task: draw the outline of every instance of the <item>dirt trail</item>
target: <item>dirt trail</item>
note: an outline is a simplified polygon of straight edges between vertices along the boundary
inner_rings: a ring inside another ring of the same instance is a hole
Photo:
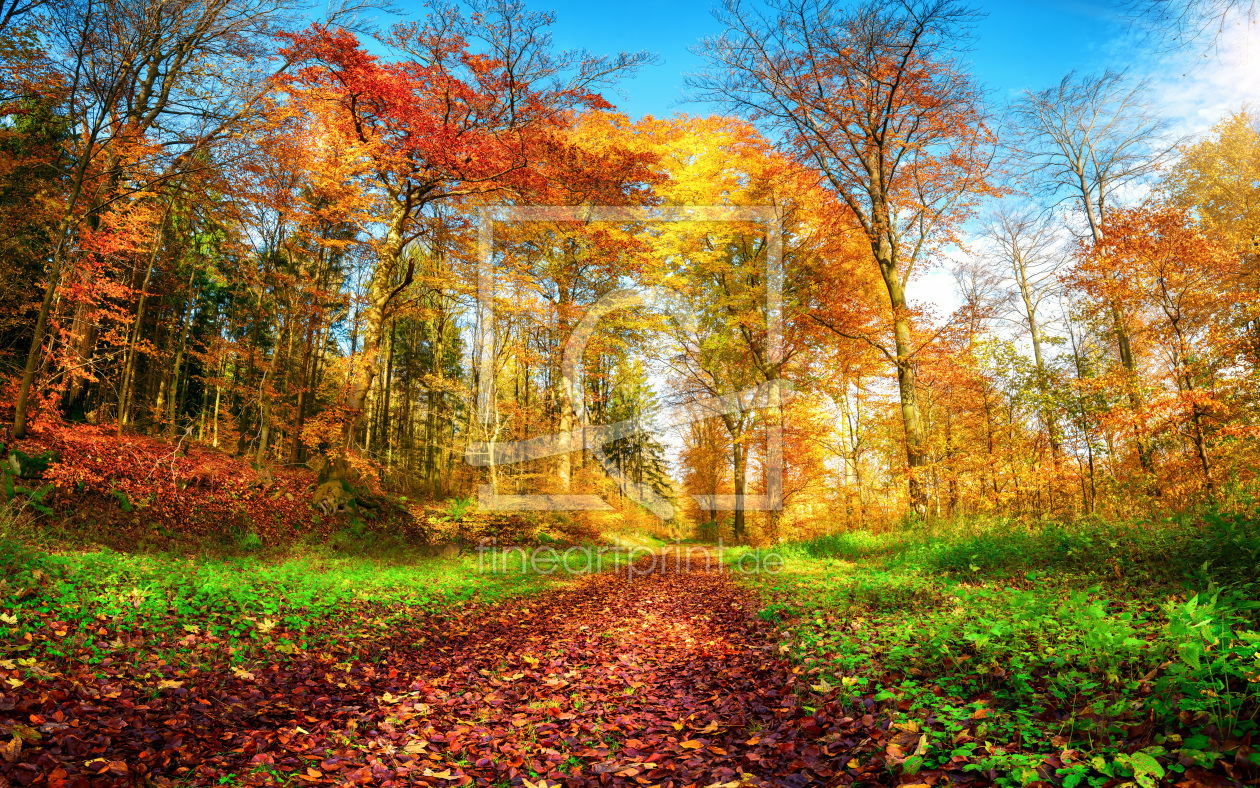
[[[8,712],[47,720],[56,709],[77,720],[75,727],[56,729],[39,743],[38,758],[4,770],[22,784],[79,785],[144,779],[161,784],[283,784],[588,786],[837,785],[886,779],[878,757],[870,757],[884,735],[873,717],[831,700],[801,701],[809,681],[778,656],[769,628],[755,616],[756,602],[718,571],[677,571],[668,560],[665,571],[604,573],[579,579],[572,588],[469,611],[437,628],[430,621],[396,628],[381,639],[376,662],[337,663],[332,657],[313,655],[239,675],[210,677],[147,699],[124,693],[114,701],[101,701],[100,689],[67,686]],[[119,714],[105,704],[130,703],[131,724],[117,729]]]

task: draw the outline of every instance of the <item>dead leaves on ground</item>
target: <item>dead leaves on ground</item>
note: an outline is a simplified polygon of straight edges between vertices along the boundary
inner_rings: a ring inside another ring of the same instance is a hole
[[[17,785],[216,784],[229,776],[239,784],[368,785],[661,786],[836,785],[887,780],[883,762],[891,733],[882,729],[869,699],[865,709],[845,708],[832,696],[803,707],[806,679],[777,653],[771,630],[749,613],[756,608],[720,574],[657,574],[641,577],[607,574],[586,578],[579,587],[497,607],[466,608],[449,621],[411,620],[381,632],[363,658],[343,663],[337,655],[303,652],[243,666],[222,662],[184,672],[142,661],[90,666],[71,662],[0,693],[0,730],[11,742],[0,746],[0,776]]]

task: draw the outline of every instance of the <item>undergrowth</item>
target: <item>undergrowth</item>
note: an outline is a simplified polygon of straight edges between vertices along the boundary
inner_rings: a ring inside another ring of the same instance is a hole
[[[258,550],[245,537],[223,542],[221,552],[202,556],[176,552],[118,552],[107,548],[53,549],[45,533],[27,530],[17,535],[0,517],[0,634],[0,669],[16,670],[11,679],[39,669],[43,661],[101,663],[123,660],[160,658],[171,666],[194,665],[208,656],[180,641],[189,633],[211,636],[216,650],[226,650],[237,664],[325,647],[357,655],[365,626],[378,631],[400,617],[430,616],[438,623],[457,608],[474,603],[488,603],[554,586],[558,577],[515,571],[492,573],[480,571],[476,554],[453,558],[432,558],[387,539],[388,552],[378,542],[346,533],[340,546],[304,545]]]
[[[951,770],[978,771],[1006,786],[1042,781],[1065,786],[1180,782],[1206,770],[1238,781],[1260,777],[1260,757],[1250,743],[1260,732],[1260,588],[1256,580],[1260,527],[1255,519],[1211,514],[1204,518],[1124,525],[1089,522],[1031,528],[1010,523],[970,523],[923,531],[839,534],[777,549],[788,559],[784,571],[746,576],[764,594],[763,618],[781,625],[785,649],[812,678],[813,692],[847,694],[855,705],[872,694],[890,719],[887,763],[906,780],[928,782]]]

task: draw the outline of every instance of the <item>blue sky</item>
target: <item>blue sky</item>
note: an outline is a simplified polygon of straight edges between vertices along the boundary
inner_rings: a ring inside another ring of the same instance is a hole
[[[1152,79],[1152,98],[1177,124],[1183,134],[1201,134],[1227,113],[1260,98],[1260,31],[1231,26],[1216,53],[1205,57],[1202,52],[1157,53],[1114,9],[1123,0],[980,0],[974,5],[985,14],[969,56],[975,76],[988,88],[998,104],[1024,90],[1051,87],[1073,68],[1092,73],[1107,67],[1129,68],[1134,75]],[[556,12],[552,33],[558,48],[582,48],[598,54],[646,50],[660,55],[661,63],[644,69],[637,77],[622,84],[623,96],[607,96],[620,110],[636,118],[647,114],[666,116],[679,112],[708,115],[715,108],[682,102],[684,75],[702,65],[688,50],[702,37],[720,32],[710,0],[628,0],[616,4],[585,0],[527,0],[531,9]],[[397,4],[405,22],[424,14],[423,0],[402,0]],[[376,20],[384,26],[399,19],[386,17]]]
[[[1017,0],[1013,2],[990,2],[979,5],[988,15],[979,28],[974,50],[970,54],[976,76],[999,96],[1012,91],[1050,86],[1074,67],[1090,70],[1112,64],[1116,41],[1125,38],[1127,27],[1107,5],[1079,0]],[[700,37],[721,31],[710,11],[711,3],[682,0],[642,0],[608,5],[572,0],[544,0],[533,7],[554,10],[557,17],[553,32],[557,45],[566,48],[582,47],[601,55],[621,50],[650,50],[661,56],[662,64],[648,68],[625,85],[626,99],[609,98],[631,116],[672,114],[677,111],[704,112],[703,106],[677,104],[682,97],[683,74],[701,64],[688,50]]]

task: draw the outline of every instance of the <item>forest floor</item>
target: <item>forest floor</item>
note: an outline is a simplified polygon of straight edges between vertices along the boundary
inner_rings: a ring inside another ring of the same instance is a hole
[[[8,627],[0,673],[0,777],[18,785],[150,784],[569,785],[821,785],[880,779],[885,721],[830,701],[805,705],[799,668],[784,658],[754,596],[717,570],[632,572],[626,568],[567,579],[515,575],[485,582],[474,599],[417,597],[419,587],[385,600],[372,586],[311,588],[315,565],[265,573],[257,566],[209,570],[204,565],[143,567],[115,555],[91,566],[79,558],[27,572],[28,587],[9,590],[2,626]]]
[[[1209,515],[1202,520],[1122,523],[1092,522],[1030,526],[1012,521],[950,523],[878,534],[855,532],[776,549],[785,564],[780,572],[742,575],[762,598],[761,618],[778,623],[783,645],[811,690],[850,708],[873,700],[890,733],[883,751],[886,768],[902,782],[934,784],[962,772],[1010,786],[1062,786],[1068,788],[1260,785],[1260,588],[1255,571],[1260,559],[1260,525],[1253,517]],[[748,562],[756,551],[730,556]]]
[[[290,555],[215,558],[86,550],[42,551],[0,539],[0,785],[297,785],[692,786],[901,784],[918,788],[957,783],[1059,788],[1217,787],[1258,781],[1260,762],[1252,746],[1260,663],[1249,584],[1200,595],[1119,571],[1011,574],[989,571],[1016,552],[1051,567],[1053,554],[1037,554],[1007,531],[987,550],[976,542],[933,542],[930,561],[912,549],[893,561],[886,536],[869,540],[885,553],[864,555],[870,544],[824,544],[829,556],[787,546],[769,563],[768,554],[732,548],[721,562],[656,555],[593,574],[487,572],[479,557],[385,561],[308,548]],[[1105,540],[1097,548],[1110,556],[1131,545]],[[1051,534],[1077,562],[1080,544]]]

